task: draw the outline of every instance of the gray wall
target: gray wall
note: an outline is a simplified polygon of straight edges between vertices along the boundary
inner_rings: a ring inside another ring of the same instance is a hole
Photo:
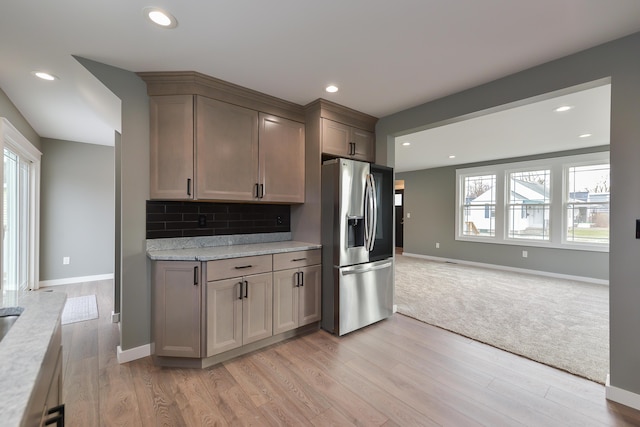
[[[114,149],[111,147],[43,138],[42,142],[43,154],[41,164],[41,212],[40,235],[40,280],[51,280],[113,273],[114,255],[114,209]],[[61,259],[65,256],[70,257],[70,264],[64,266]]]
[[[134,73],[82,58],[75,58],[84,66],[121,100],[122,120],[119,155],[120,167],[120,175],[117,179],[120,187],[120,218],[116,218],[116,222],[120,221],[120,277],[121,349],[126,350],[150,343],[150,296],[149,273],[146,254],[146,210],[145,203],[149,196],[149,104],[145,83]]]
[[[609,146],[585,150],[577,150],[551,154],[447,167],[395,174],[397,179],[405,180],[404,213],[410,212],[411,217],[404,220],[404,237],[403,250],[408,253],[483,263],[585,277],[605,280],[609,279],[609,268],[608,252],[592,252],[518,245],[493,244],[455,240],[456,190],[456,168],[523,161],[580,154],[599,151],[607,151]],[[528,258],[522,258],[522,250],[528,250]],[[435,242],[440,243],[440,249],[435,248]]]
[[[520,72],[496,81],[409,109],[381,119],[376,126],[378,160],[392,165],[394,160],[392,145],[394,137],[465,115],[580,84],[610,77],[612,86],[610,155],[612,191],[611,196],[611,228],[609,262],[610,300],[610,385],[640,394],[640,311],[637,306],[640,301],[640,261],[640,240],[635,240],[635,220],[640,217],[640,169],[637,164],[640,157],[640,60],[640,32],[630,36]]]
[[[40,136],[35,131],[8,97],[4,91],[0,88],[0,117],[4,117],[26,138],[38,149],[42,152]]]

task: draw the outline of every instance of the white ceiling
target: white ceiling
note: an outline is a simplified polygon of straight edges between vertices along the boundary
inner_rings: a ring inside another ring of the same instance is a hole
[[[502,159],[597,146],[608,145],[610,138],[610,110],[611,84],[604,85],[559,95],[551,94],[533,102],[522,101],[516,106],[466,119],[397,137],[395,141],[396,172],[400,172]],[[571,106],[570,111],[554,112],[560,106]],[[580,137],[587,134],[591,136]]]
[[[0,13],[0,86],[42,137],[111,145],[114,130],[120,130],[120,102],[72,57],[79,56],[132,71],[193,70],[303,105],[322,97],[379,118],[635,32],[640,31],[640,0],[547,0],[525,1],[501,0],[322,0],[277,0],[272,2],[244,0],[143,0],[79,1],[4,0]],[[172,30],[156,28],[143,18],[142,10],[149,5],[170,10],[178,19],[178,27]],[[43,69],[59,77],[55,82],[38,81],[30,72]],[[329,82],[341,88],[337,94],[326,94],[323,89]]]

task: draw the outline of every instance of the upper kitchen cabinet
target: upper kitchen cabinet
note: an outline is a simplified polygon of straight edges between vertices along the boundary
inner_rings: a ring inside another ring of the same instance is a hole
[[[307,132],[318,133],[311,136],[317,138],[323,157],[342,157],[371,162],[375,162],[375,126],[377,118],[359,112],[323,99],[318,99],[305,107],[307,118]]]
[[[322,154],[340,157],[350,158],[370,162],[375,162],[375,144],[374,133],[363,130],[324,118],[322,118]]]
[[[155,199],[193,199],[194,172],[193,163],[194,157],[193,132],[194,110],[193,96],[188,95],[150,97],[150,198]]]
[[[303,203],[305,199],[305,126],[301,123],[275,116],[260,113],[259,118],[260,123],[259,138],[259,182],[258,195],[264,202],[276,202]]]
[[[171,72],[167,73],[139,73],[146,83],[151,102],[151,199],[193,199],[223,201],[286,203],[303,203],[305,199],[305,114],[301,106],[194,72]],[[184,111],[174,104],[179,99],[191,106],[189,111]]]
[[[258,115],[256,111],[204,97],[198,95],[196,105],[197,116],[196,125],[196,173],[197,179],[196,194],[198,199],[249,201],[256,199],[258,180]]]

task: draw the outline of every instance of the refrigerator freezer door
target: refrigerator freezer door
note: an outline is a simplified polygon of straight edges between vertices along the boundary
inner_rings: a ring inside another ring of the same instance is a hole
[[[336,303],[340,308],[335,313],[337,317],[334,327],[336,335],[342,335],[391,316],[393,311],[393,259],[334,269],[338,295]]]

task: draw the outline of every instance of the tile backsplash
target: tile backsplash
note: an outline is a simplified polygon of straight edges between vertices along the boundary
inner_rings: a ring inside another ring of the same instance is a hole
[[[175,201],[154,201],[146,201],[146,239],[181,237],[207,236],[241,234],[290,232],[290,205],[248,204]]]

